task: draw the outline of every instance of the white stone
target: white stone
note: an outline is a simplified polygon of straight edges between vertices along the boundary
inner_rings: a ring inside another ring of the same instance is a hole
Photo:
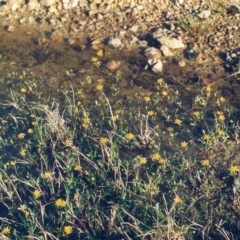
[[[161,53],[159,49],[153,47],[149,47],[145,50],[144,55],[148,60],[152,60],[156,61],[160,59],[161,57]]]
[[[164,36],[159,39],[159,40],[161,44],[166,46],[171,49],[175,49],[184,48],[185,46],[182,41],[175,38],[167,37],[168,36]]]
[[[40,4],[44,5],[45,6],[50,6],[56,3],[56,0],[40,0]]]
[[[163,70],[163,65],[161,60],[158,60],[156,61],[152,59],[150,59],[148,60],[148,64],[149,64],[151,68],[154,73],[161,73]]]
[[[173,56],[173,54],[167,46],[163,45],[162,45],[160,49],[162,52],[164,56],[169,57]]]
[[[202,19],[206,19],[207,18],[211,15],[211,11],[209,10],[204,10],[198,14],[198,17]]]
[[[138,31],[139,27],[136,23],[135,25],[131,26],[129,29],[131,32],[136,33]]]
[[[28,3],[28,8],[29,10],[33,10],[41,7],[40,6],[40,5],[38,1],[36,0],[30,0]]]
[[[108,45],[111,47],[116,48],[120,47],[122,43],[120,39],[112,37],[110,37],[110,39],[108,41]]]
[[[14,11],[16,11],[19,7],[20,9],[20,4],[16,3],[15,3],[11,5],[11,10]]]

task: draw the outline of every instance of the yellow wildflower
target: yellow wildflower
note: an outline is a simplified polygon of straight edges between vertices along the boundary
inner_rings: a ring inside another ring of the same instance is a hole
[[[16,160],[12,160],[11,162],[10,160],[10,165],[14,167],[16,164],[17,163]]]
[[[164,96],[168,96],[168,92],[166,91],[162,91],[162,95]]]
[[[116,109],[116,114],[120,114],[124,112],[123,111],[122,109],[118,109],[117,111]]]
[[[28,92],[27,91],[26,88],[21,88],[21,92],[24,93]]]
[[[182,198],[177,195],[176,195],[174,199],[174,202],[177,204],[181,204],[183,202]]]
[[[100,139],[100,143],[103,144],[107,144],[109,141],[109,139],[105,137],[101,137]]]
[[[147,160],[147,158],[140,156],[139,159],[140,164],[146,164]]]
[[[30,115],[31,118],[35,118],[35,115],[33,114]]]
[[[49,105],[45,104],[47,105],[44,105],[45,110],[46,109],[49,109],[50,108]]]
[[[220,121],[224,121],[225,120],[225,116],[222,114],[221,115],[220,114],[218,118]]]
[[[18,139],[24,139],[24,138],[26,134],[24,133],[19,133],[18,135]]]
[[[208,134],[204,134],[203,139],[207,141],[210,140],[211,136]]]
[[[73,231],[73,227],[68,225],[69,226],[65,226],[64,228],[64,232],[66,235],[70,235]]]
[[[231,165],[233,166],[230,166],[229,170],[231,174],[235,174],[235,173],[239,172],[239,167],[235,165]]]
[[[159,78],[157,81],[158,84],[161,85],[164,83],[164,79],[163,78]]]
[[[92,57],[91,61],[95,63],[96,62],[98,61],[98,58],[96,57]]]
[[[25,212],[27,208],[26,205],[19,205],[21,206],[17,209],[23,212]]]
[[[64,200],[60,198],[55,201],[55,205],[60,208],[64,208],[66,206],[67,202]]]
[[[66,139],[64,143],[65,146],[71,146],[72,145],[72,141],[70,139]]]
[[[112,116],[111,119],[112,121],[116,121],[118,117],[116,116]]]
[[[204,166],[209,166],[210,165],[210,161],[207,159],[203,159],[205,160],[201,160],[201,165]]]
[[[32,134],[33,133],[33,129],[31,128],[27,130],[29,134]]]
[[[209,86],[206,87],[206,92],[209,93],[212,91],[211,87]]]
[[[174,123],[178,125],[181,125],[182,124],[182,120],[178,119],[175,119]]]
[[[149,102],[151,100],[149,96],[145,96],[144,98],[145,102]]]
[[[53,174],[50,172],[48,171],[43,174],[43,178],[48,179],[50,179],[51,178]]]
[[[33,126],[37,125],[37,123],[38,122],[34,121],[31,123]]]
[[[187,148],[188,144],[186,141],[182,141],[184,142],[181,142],[181,147],[183,148]]]
[[[24,212],[26,217],[28,217],[29,213],[29,211],[26,211]]]
[[[39,198],[41,195],[41,191],[37,189],[35,190],[34,190],[33,194],[35,199]]]
[[[96,87],[97,90],[102,90],[103,89],[103,85],[102,84],[98,84]]]
[[[19,152],[22,157],[26,156],[26,149],[21,149],[20,152]]]
[[[99,50],[98,50],[96,54],[97,54],[98,57],[102,57],[103,55],[103,50],[101,49]]]
[[[82,171],[82,167],[79,165],[75,165],[74,170],[80,172]]]
[[[152,160],[153,160],[157,161],[161,159],[161,157],[159,153],[154,153],[152,156]]]
[[[4,227],[2,231],[1,231],[3,235],[7,235],[10,234],[10,230],[11,231],[9,227]]]
[[[167,161],[165,159],[161,158],[157,161],[159,161],[159,163],[164,164],[166,164]]]
[[[217,132],[219,136],[221,136],[225,134],[226,133],[222,130],[220,129],[219,128]]]
[[[220,97],[219,100],[221,103],[225,102],[225,98],[224,97]]]
[[[194,117],[199,118],[200,116],[200,112],[198,111],[194,111],[192,114]]]
[[[156,113],[155,112],[151,110],[152,111],[148,111],[147,115],[148,113],[148,116],[152,116]]]
[[[86,117],[82,119],[83,123],[85,124],[89,124],[90,123],[90,119],[87,117]]]
[[[135,136],[131,133],[127,133],[125,136],[126,139],[128,140],[132,140],[134,137]]]

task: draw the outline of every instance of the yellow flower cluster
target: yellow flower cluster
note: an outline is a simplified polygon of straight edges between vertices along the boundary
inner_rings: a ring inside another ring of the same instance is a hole
[[[29,212],[27,209],[26,205],[19,205],[21,206],[17,209],[21,211],[25,214],[26,218],[27,216],[28,218]]]
[[[88,128],[88,127],[90,123],[90,119],[87,117],[86,117],[82,119],[82,125],[85,129]]]
[[[55,201],[55,205],[60,208],[64,208],[67,204],[68,203],[64,200],[60,198]]]

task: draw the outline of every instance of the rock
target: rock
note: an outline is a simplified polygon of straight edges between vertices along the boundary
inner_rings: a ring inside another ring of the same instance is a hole
[[[7,29],[8,32],[14,32],[15,31],[15,27],[13,26],[9,26]]]
[[[154,73],[161,73],[163,69],[163,65],[161,60],[159,60],[155,61],[154,59],[150,59],[149,58],[148,63],[151,69]]]
[[[175,49],[184,48],[185,46],[182,41],[175,38],[167,37],[168,36],[164,36],[159,39],[159,40],[161,44],[166,46],[171,49]]]
[[[62,33],[58,30],[55,31],[51,34],[50,39],[55,42],[63,42],[63,37]]]
[[[35,18],[31,16],[28,18],[28,23],[33,23],[35,20]]]
[[[206,19],[211,15],[211,11],[209,10],[204,10],[198,14],[198,17],[202,19]]]
[[[161,57],[161,53],[159,49],[152,47],[150,47],[146,49],[144,53],[144,56],[149,60],[154,60],[156,61],[160,59]]]
[[[117,48],[121,46],[122,43],[120,39],[112,37],[110,39],[109,37],[108,44],[109,46],[113,48]]]
[[[162,52],[164,56],[169,57],[173,56],[173,54],[167,46],[163,45],[162,45],[160,49]]]
[[[134,25],[128,29],[132,32],[135,33],[138,31],[139,27],[136,23],[135,25]]]
[[[36,0],[30,0],[27,5],[28,5],[28,9],[30,10],[34,10],[35,9],[40,8],[40,5],[38,1]]]
[[[121,61],[117,60],[110,60],[107,64],[107,69],[113,72],[118,70],[121,64]]]
[[[182,67],[186,66],[186,62],[184,60],[180,60],[178,63],[179,66]]]
[[[153,35],[154,38],[158,38],[157,39],[162,37],[163,35],[163,29],[161,28],[159,28],[155,30],[152,35]]]
[[[56,0],[40,0],[40,4],[44,5],[45,6],[50,6],[56,3]]]
[[[22,25],[26,23],[27,21],[27,19],[25,18],[21,18],[19,21],[20,24]]]

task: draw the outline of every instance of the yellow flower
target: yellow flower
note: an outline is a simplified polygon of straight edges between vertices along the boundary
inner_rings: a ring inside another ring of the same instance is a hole
[[[135,136],[131,133],[127,133],[125,136],[126,139],[128,140],[132,140],[134,137]]]
[[[34,121],[31,123],[33,126],[37,125],[37,123],[38,122]]]
[[[116,109],[116,114],[120,114],[124,112],[123,111],[122,109],[118,109],[117,111]]]
[[[140,156],[139,159],[140,164],[146,164],[147,160],[147,158]]]
[[[188,144],[186,141],[182,141],[184,142],[181,142],[181,147],[183,148],[187,148]]]
[[[224,97],[220,97],[219,100],[221,103],[225,102],[225,98]]]
[[[159,153],[154,153],[152,156],[152,160],[157,161],[161,159],[161,157]]]
[[[87,129],[89,125],[84,123],[82,125],[83,128]]]
[[[66,206],[67,202],[64,200],[60,198],[55,201],[55,205],[60,208],[64,208]]]
[[[98,57],[102,57],[103,55],[103,50],[101,49],[99,50],[98,50],[96,54],[97,54]]]
[[[79,165],[75,165],[74,170],[80,172],[82,171],[82,167]]]
[[[208,134],[204,134],[203,139],[207,141],[210,140],[211,136]]]
[[[71,146],[72,145],[72,141],[68,139],[66,139],[64,143],[65,146]]]
[[[26,156],[26,149],[21,149],[20,152],[19,152],[22,157]]]
[[[26,93],[27,89],[26,91],[26,88],[21,88],[21,92],[24,93]]]
[[[148,113],[148,116],[152,116],[156,113],[155,112],[151,110],[152,111],[148,111],[147,115]]]
[[[107,144],[109,141],[109,139],[105,137],[101,137],[100,139],[100,143],[103,144]]]
[[[220,114],[218,118],[220,121],[224,121],[225,120],[225,116],[222,114],[221,115]]]
[[[43,178],[50,179],[51,178],[53,174],[50,172],[48,171],[43,174]]]
[[[24,138],[26,134],[24,133],[19,133],[18,135],[18,139],[24,139]]]
[[[65,226],[64,229],[64,233],[68,235],[70,235],[73,231],[73,227],[68,225],[69,226]]]
[[[161,85],[164,83],[164,79],[163,78],[159,78],[157,81],[158,84]]]
[[[98,58],[96,57],[92,57],[91,61],[93,62],[97,62],[98,60]]]
[[[177,204],[181,204],[183,202],[182,198],[180,198],[177,194],[174,199],[174,202]]]
[[[10,160],[10,165],[14,167],[16,164],[17,163],[16,160],[12,160],[11,162]]]
[[[201,165],[204,166],[209,166],[210,165],[210,161],[206,159],[202,160],[201,161]]]
[[[239,167],[235,165],[231,165],[233,166],[230,166],[229,170],[231,174],[234,174],[239,171]]]
[[[103,85],[102,84],[98,84],[96,87],[97,90],[102,90],[103,89]]]
[[[219,136],[221,136],[225,134],[226,133],[222,130],[220,129],[219,128],[217,132]]]
[[[10,234],[10,228],[8,227],[4,227],[2,231],[1,231],[3,235],[7,235]]]
[[[77,95],[82,95],[82,90],[80,89],[77,90]]]
[[[49,109],[50,108],[49,105],[45,104],[47,105],[44,105],[45,110],[46,109]]]
[[[165,159],[161,158],[157,161],[159,161],[159,163],[164,164],[166,164],[167,161]]]
[[[145,102],[149,102],[151,100],[149,96],[145,96],[144,98]]]
[[[19,205],[21,206],[17,209],[23,212],[25,212],[27,208],[26,205]]]
[[[211,87],[209,86],[206,87],[206,92],[209,93],[212,91]]]
[[[194,111],[192,114],[194,117],[199,118],[200,116],[200,112],[198,111]]]
[[[33,194],[35,199],[39,198],[41,195],[41,191],[37,189],[35,190],[34,190]]]
[[[33,114],[30,115],[31,118],[35,118],[35,115]]]
[[[166,91],[162,91],[162,95],[164,96],[168,96],[168,92]]]
[[[219,115],[223,115],[223,112],[221,111],[217,111],[216,113],[219,117]]]
[[[178,119],[175,119],[174,123],[178,125],[181,125],[182,124],[182,120]]]
[[[116,116],[112,116],[111,119],[112,121],[116,121],[118,117]]]
[[[29,134],[32,134],[33,133],[33,129],[31,128],[27,130]]]
[[[90,119],[87,117],[86,117],[82,119],[83,123],[85,124],[89,124],[90,123]]]
[[[26,211],[24,212],[26,217],[28,217],[29,213],[29,211]]]

